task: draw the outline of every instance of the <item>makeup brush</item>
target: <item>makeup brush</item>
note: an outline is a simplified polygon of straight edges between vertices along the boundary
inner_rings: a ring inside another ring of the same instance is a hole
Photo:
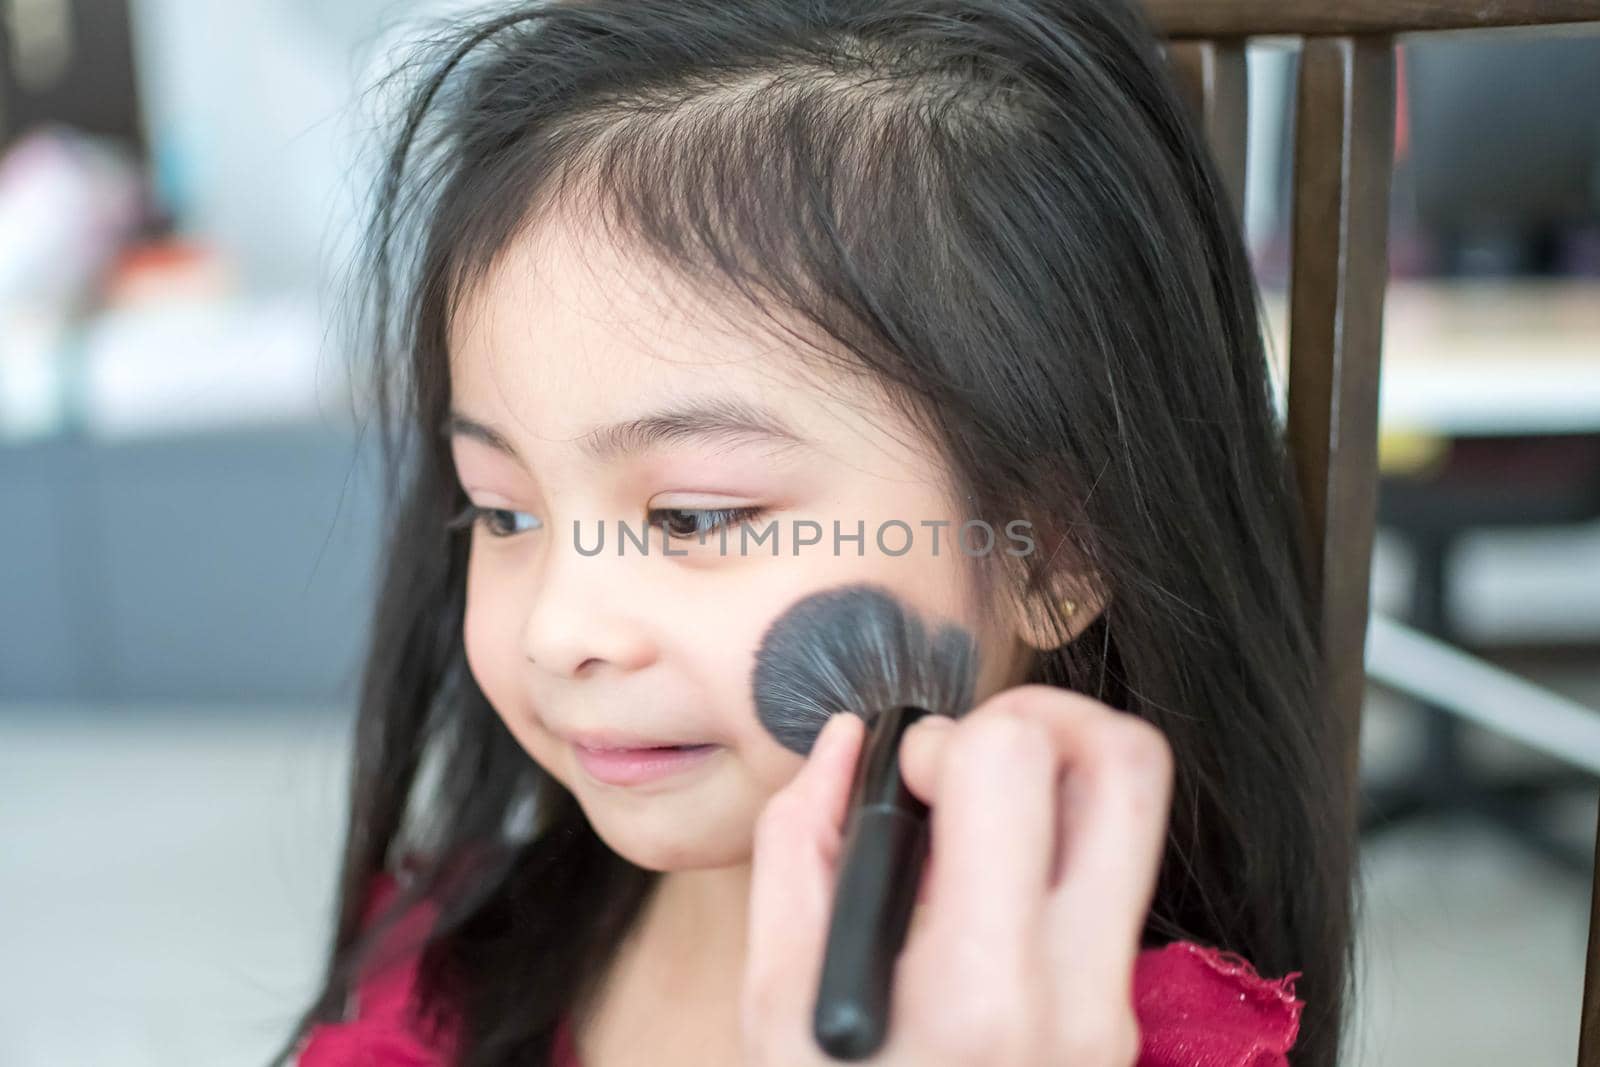
[[[894,962],[904,944],[928,848],[928,808],[907,789],[899,772],[898,751],[906,729],[926,714],[961,716],[971,707],[977,664],[976,644],[968,631],[952,623],[929,625],[882,586],[864,583],[825,590],[799,601],[772,623],[759,644],[753,676],[756,711],[763,725],[784,746],[804,756],[831,715],[847,712],[861,716],[868,726],[848,801],[839,869],[812,1027],[819,1046],[834,1059],[855,1060],[871,1056],[885,1039]]]

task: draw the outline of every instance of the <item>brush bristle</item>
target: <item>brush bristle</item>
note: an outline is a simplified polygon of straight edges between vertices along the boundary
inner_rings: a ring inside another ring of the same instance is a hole
[[[799,601],[771,624],[758,647],[753,677],[756,712],[764,726],[784,747],[806,755],[829,717],[840,712],[854,712],[869,721],[887,708],[908,704],[953,717],[963,715],[971,705],[977,666],[976,644],[968,630],[950,622],[928,626],[885,587],[864,583],[825,590]]]

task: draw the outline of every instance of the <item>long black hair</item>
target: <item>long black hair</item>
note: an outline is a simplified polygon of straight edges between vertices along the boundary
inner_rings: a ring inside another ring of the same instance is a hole
[[[466,670],[462,632],[468,537],[448,522],[465,504],[440,427],[449,405],[446,339],[453,310],[499,252],[542,213],[588,207],[689,279],[817,326],[847,364],[882,381],[942,449],[970,515],[998,525],[1028,515],[1051,548],[1026,557],[1023,593],[1046,588],[1055,573],[1094,574],[1110,600],[1093,624],[1061,648],[1038,655],[1028,680],[1078,689],[1158,725],[1176,753],[1174,808],[1146,942],[1190,938],[1244,955],[1266,975],[1300,971],[1305,1010],[1294,1062],[1319,1067],[1335,1063],[1349,973],[1352,845],[1337,727],[1314,712],[1316,637],[1296,491],[1275,406],[1255,285],[1237,217],[1170,76],[1158,36],[1132,3],[1088,0],[577,0],[528,4],[452,29],[428,50],[387,154],[368,237],[370,396],[387,458],[388,533],[361,692],[336,926],[321,987],[290,1043],[316,1022],[335,1019],[387,919],[426,895],[440,912],[419,962],[422,1001],[460,1022],[463,1065],[545,1064],[556,1023],[590,996],[658,877],[615,856],[590,828],[574,798],[520,749]],[[365,928],[361,909],[373,877],[405,857],[416,867],[394,908]]]

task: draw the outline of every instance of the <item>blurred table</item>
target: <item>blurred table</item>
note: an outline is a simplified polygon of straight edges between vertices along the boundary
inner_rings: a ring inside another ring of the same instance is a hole
[[[1407,436],[1458,436],[1541,435],[1600,432],[1600,278],[1591,279],[1393,280],[1386,293],[1379,412],[1383,448],[1403,464]],[[1282,386],[1288,319],[1284,293],[1264,293],[1275,368]]]
[[[1452,606],[1451,557],[1464,536],[1477,530],[1581,524],[1600,518],[1600,279],[1439,280],[1392,281],[1386,295],[1380,398],[1378,526],[1406,541],[1416,559],[1406,622],[1427,635],[1459,644],[1459,630]],[[1424,737],[1414,765],[1394,783],[1366,783],[1363,828],[1369,836],[1421,815],[1466,812],[1507,829],[1516,840],[1578,873],[1587,873],[1587,858],[1547,831],[1539,805],[1551,796],[1589,781],[1584,774],[1561,770],[1509,780],[1488,775],[1467,758],[1456,713],[1423,700]],[[1281,404],[1288,322],[1282,294],[1265,295]],[[1484,657],[1496,650],[1482,645],[1470,650]]]

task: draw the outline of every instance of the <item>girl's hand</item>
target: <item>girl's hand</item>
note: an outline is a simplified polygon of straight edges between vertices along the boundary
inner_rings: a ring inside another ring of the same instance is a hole
[[[887,1040],[869,1063],[881,1067],[1129,1067],[1139,1055],[1139,1034],[1132,1001],[1133,971],[1163,849],[1171,795],[1172,757],[1163,735],[1144,721],[1070,690],[1027,684],[999,693],[957,720],[931,715],[910,728],[901,745],[901,765],[909,788],[931,807],[930,852],[907,941],[896,967]],[[858,716],[839,714],[826,725],[801,772],[769,801],[758,822],[754,847],[748,954],[740,997],[745,1067],[811,1067],[832,1063],[812,1038],[812,1021],[851,777],[866,728]]]

